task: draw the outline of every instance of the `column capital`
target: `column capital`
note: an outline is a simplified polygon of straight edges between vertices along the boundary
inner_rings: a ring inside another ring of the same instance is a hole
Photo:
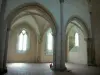
[[[92,41],[94,39],[92,38],[84,38],[85,41]]]
[[[42,36],[40,35],[36,36],[38,37],[37,40],[38,38],[38,43],[41,44],[42,40]]]
[[[55,28],[53,28],[52,31],[52,35],[53,37],[56,36],[57,32]]]

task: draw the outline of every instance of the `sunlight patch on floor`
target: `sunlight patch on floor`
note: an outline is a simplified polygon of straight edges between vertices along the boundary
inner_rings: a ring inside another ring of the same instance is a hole
[[[9,67],[22,67],[27,65],[24,63],[12,63],[7,66]]]

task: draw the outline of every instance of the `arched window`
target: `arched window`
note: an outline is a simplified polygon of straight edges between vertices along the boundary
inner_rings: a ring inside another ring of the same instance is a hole
[[[79,46],[79,34],[77,33],[75,33],[75,46]]]
[[[21,52],[25,52],[28,48],[28,36],[26,30],[22,30],[20,34],[18,36],[18,43],[17,50]]]
[[[46,39],[46,54],[48,54],[52,55],[53,53],[53,39],[52,30],[50,28],[47,32],[46,37],[47,41]]]

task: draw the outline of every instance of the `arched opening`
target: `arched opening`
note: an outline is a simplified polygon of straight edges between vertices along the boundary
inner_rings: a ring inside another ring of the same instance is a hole
[[[79,35],[76,31],[75,36],[75,46],[77,46],[78,48],[79,44]]]
[[[53,32],[51,28],[48,28],[45,32],[43,36],[42,41],[43,41],[42,44],[41,48],[43,49],[42,52],[41,56],[42,55],[41,59],[42,57],[42,61],[48,62],[52,62],[53,61],[53,57],[54,45],[54,39]]]
[[[88,65],[88,41],[87,40],[89,36],[88,30],[87,29],[82,21],[76,18],[72,18],[74,19],[71,19],[68,23],[66,31],[66,46],[67,44],[66,49],[66,61],[70,63],[81,64]]]
[[[23,63],[28,63],[26,62],[31,63],[29,62],[33,63],[35,62],[36,63],[44,63],[44,62],[48,63],[52,63],[56,62],[54,60],[54,53],[53,55],[54,49],[54,44],[55,40],[54,40],[52,35],[51,34],[56,32],[56,24],[54,18],[50,12],[45,8],[41,5],[37,3],[33,3],[32,5],[31,3],[29,4],[22,5],[14,9],[8,16],[6,22],[7,20],[7,29],[9,29],[9,32],[7,31],[6,39],[6,43],[8,42],[8,44],[6,44],[5,55],[4,60],[4,66],[6,66],[5,62],[6,63],[9,62],[14,63],[18,63],[16,62]],[[46,36],[45,38],[47,38],[47,41],[44,37],[45,33],[46,33],[47,30],[47,37]],[[44,41],[46,41],[47,44],[48,42],[48,45],[44,45]],[[51,53],[49,56],[47,53],[47,51],[49,52],[48,53],[52,52]],[[48,39],[52,39],[51,40],[50,42]],[[46,46],[48,50],[47,50],[46,52]],[[51,45],[52,43],[53,41],[53,45]],[[47,29],[50,28],[49,30]],[[9,34],[9,37],[8,35]]]
[[[17,50],[20,52],[26,52],[24,51],[28,50],[28,42],[29,38],[28,40],[29,35],[28,37],[26,30],[22,29],[18,36],[17,43]]]
[[[51,54],[49,55],[53,55],[53,35],[51,27],[50,30],[49,28],[46,34],[46,41],[47,39],[46,44],[46,51],[47,49],[46,53],[47,55]]]
[[[31,62],[36,62],[35,58],[36,60],[35,56],[37,49],[37,36],[33,28],[28,24],[24,22],[22,23],[15,25],[17,26],[12,27],[9,33],[8,48],[7,59],[7,63],[29,63],[27,62],[31,63],[29,62],[33,63]]]

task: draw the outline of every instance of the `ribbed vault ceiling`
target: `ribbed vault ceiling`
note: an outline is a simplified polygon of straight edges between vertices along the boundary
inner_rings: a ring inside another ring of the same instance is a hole
[[[18,25],[20,25],[20,23],[24,23],[24,22],[29,24],[31,28],[32,27],[34,29],[37,35],[42,35],[47,29],[48,28],[50,27],[50,23],[40,15],[44,15],[46,13],[42,13],[36,10],[29,9],[31,10],[26,10],[20,13],[13,19],[11,28],[13,28],[17,26]]]
[[[68,34],[69,31],[74,27],[79,28],[83,33],[85,37],[88,37],[88,34],[86,29],[82,23],[77,21],[78,20],[72,20],[68,25],[66,30],[66,34]]]

